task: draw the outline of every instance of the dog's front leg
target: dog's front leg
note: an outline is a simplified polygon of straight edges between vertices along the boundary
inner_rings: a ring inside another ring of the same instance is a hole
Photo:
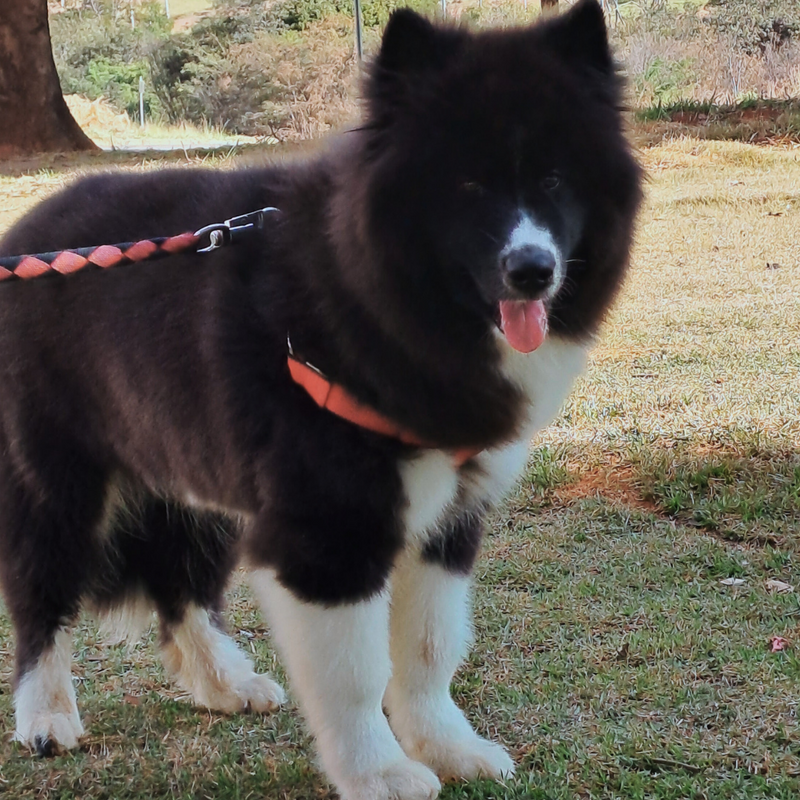
[[[502,747],[478,736],[450,696],[450,683],[455,672],[467,652],[470,636],[469,574],[480,538],[479,520],[473,518],[454,522],[438,542],[434,539],[423,554],[406,552],[396,568],[392,580],[391,651],[393,674],[384,699],[392,726],[407,754],[431,767],[442,779],[487,777],[500,778],[514,774],[514,763]]]
[[[440,784],[435,774],[425,766],[407,757],[391,731],[381,705],[391,671],[389,652],[389,594],[384,591],[358,602],[327,605],[302,601],[280,583],[271,569],[259,569],[252,572],[251,582],[270,624],[289,675],[289,679],[317,743],[323,766],[345,800],[427,800],[438,795]]]

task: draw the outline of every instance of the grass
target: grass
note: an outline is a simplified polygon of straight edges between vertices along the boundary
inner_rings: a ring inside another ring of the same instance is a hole
[[[583,378],[558,419],[536,441],[525,483],[492,522],[476,584],[476,645],[453,690],[479,730],[506,743],[519,765],[518,776],[503,785],[483,781],[447,786],[445,800],[685,800],[788,800],[800,795],[800,737],[797,692],[800,670],[800,600],[796,591],[777,593],[767,581],[780,580],[800,590],[800,149],[681,139],[641,151],[651,177],[630,277]],[[304,800],[334,797],[315,769],[311,744],[292,706],[272,717],[224,716],[195,710],[165,681],[151,635],[133,647],[105,645],[88,619],[76,634],[76,676],[87,735],[82,751],[50,761],[32,760],[6,737],[0,745],[0,793],[16,800],[84,798],[189,798]],[[0,192],[18,203],[1,211],[1,228],[91,160],[38,164],[39,171],[0,178]],[[228,617],[237,639],[262,668],[284,678],[248,591],[238,583],[231,592]],[[0,731],[13,730],[10,689],[12,641],[7,619],[0,615]],[[169,159],[108,153],[104,161],[147,170]],[[772,653],[767,642],[775,635],[788,639],[789,650]],[[235,159],[227,151],[211,160],[226,165]],[[737,587],[720,583],[731,576],[745,581]]]
[[[707,101],[683,100],[666,105],[660,104],[640,108],[636,111],[637,129],[640,143],[655,144],[667,140],[689,136],[695,138],[710,140],[730,140],[763,144],[797,144],[800,140],[800,103],[798,99],[789,100],[749,99],[729,105],[720,105]]]

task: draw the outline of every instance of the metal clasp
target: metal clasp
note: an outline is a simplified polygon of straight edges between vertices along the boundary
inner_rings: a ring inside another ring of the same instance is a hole
[[[196,231],[194,235],[200,239],[207,236],[209,240],[209,245],[203,248],[198,248],[196,252],[201,253],[207,253],[229,244],[234,243],[244,236],[263,228],[265,216],[269,213],[278,212],[276,207],[266,207],[250,213],[230,218],[222,223],[217,223],[206,226]]]

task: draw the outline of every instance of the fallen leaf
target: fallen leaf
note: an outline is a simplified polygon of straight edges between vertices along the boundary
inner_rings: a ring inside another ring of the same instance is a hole
[[[726,586],[737,587],[746,584],[746,580],[738,578],[731,577],[726,579],[721,580],[720,583]]]
[[[777,652],[782,651],[788,648],[789,644],[788,640],[783,637],[779,636],[774,636],[769,639],[770,648],[771,652]]]
[[[771,579],[766,581],[766,588],[770,591],[780,593],[788,593],[794,591],[794,587],[787,583],[779,580]]]
[[[781,264],[780,264],[776,262],[767,262],[766,265],[766,269],[769,270],[776,270],[781,268]]]
[[[140,697],[128,694],[123,695],[123,703],[134,706],[139,706],[141,703],[141,699]]]

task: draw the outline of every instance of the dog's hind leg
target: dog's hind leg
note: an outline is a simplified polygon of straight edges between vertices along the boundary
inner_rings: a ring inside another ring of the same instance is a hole
[[[80,609],[82,596],[96,566],[100,548],[98,529],[104,511],[105,477],[102,471],[83,459],[76,451],[49,440],[44,469],[35,470],[28,459],[28,469],[21,477],[6,466],[0,490],[0,568],[8,608],[16,631],[16,669],[15,686],[16,738],[44,757],[76,746],[83,732],[71,676],[71,639],[69,627]]]
[[[228,713],[250,711],[264,713],[276,710],[285,700],[285,694],[281,686],[265,674],[256,674],[250,660],[223,630],[216,615],[199,606],[190,605],[185,608],[181,619],[167,628],[162,646],[162,656],[165,666],[181,688],[190,693],[197,705]]]
[[[189,509],[157,498],[149,498],[135,511],[135,531],[121,532],[117,538],[124,583],[143,593],[157,608],[161,624],[161,653],[166,668],[179,686],[191,695],[198,705],[227,713],[249,710],[262,713],[276,709],[286,699],[282,688],[267,675],[256,673],[250,660],[225,632],[221,612],[226,584],[236,560],[237,531],[234,524],[219,514]],[[104,603],[113,606],[113,600]]]
[[[513,762],[503,748],[478,736],[450,696],[450,684],[454,673],[466,654],[470,639],[469,574],[480,539],[480,522],[475,518],[454,523],[427,547],[423,553],[407,552],[399,561],[392,578],[391,651],[393,670],[384,700],[393,730],[408,755],[432,768],[441,779],[488,777],[499,778],[514,773]]]

